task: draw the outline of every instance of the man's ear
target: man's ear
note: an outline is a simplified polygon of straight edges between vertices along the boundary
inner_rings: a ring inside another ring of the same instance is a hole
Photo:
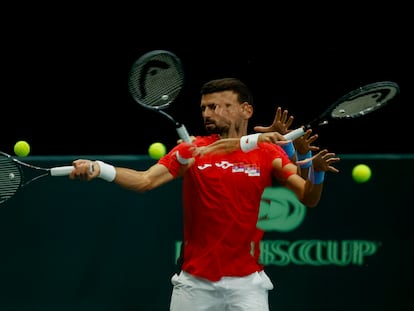
[[[251,117],[253,114],[253,106],[248,103],[249,102],[245,102],[241,104],[242,112],[244,115],[246,119],[252,118]]]

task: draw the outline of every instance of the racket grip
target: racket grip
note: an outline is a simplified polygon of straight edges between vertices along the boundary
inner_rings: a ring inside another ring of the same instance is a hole
[[[300,127],[284,135],[284,138],[287,140],[295,140],[295,139],[300,137],[304,135],[305,133],[305,131],[303,127]]]
[[[182,124],[178,126],[177,125],[176,129],[179,136],[184,142],[191,143],[191,139],[189,134],[185,126],[185,125]]]
[[[74,168],[74,166],[62,166],[60,167],[54,167],[50,169],[50,172],[51,176],[66,176],[70,174]]]

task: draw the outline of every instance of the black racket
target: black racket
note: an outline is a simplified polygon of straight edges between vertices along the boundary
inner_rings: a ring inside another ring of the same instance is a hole
[[[311,122],[304,126],[294,130],[284,135],[287,140],[293,140],[303,135],[308,129],[328,125],[334,121],[350,119],[361,117],[378,109],[385,105],[401,91],[397,83],[389,81],[385,81],[383,82],[377,82],[366,85],[352,91],[341,97],[318,117]]]
[[[44,168],[32,165],[21,161],[5,153],[0,151],[0,205],[2,204],[11,198],[23,187],[40,178],[48,176],[67,176],[75,168],[72,166],[64,166],[48,168]]]
[[[130,93],[135,101],[144,107],[157,112],[163,115],[173,122],[176,128],[178,134],[181,139],[186,142],[192,142],[185,126],[177,121],[170,115],[163,110],[167,108],[176,99],[184,85],[184,74],[182,64],[179,58],[171,52],[164,50],[155,50],[147,53],[138,58],[133,64],[130,70],[128,83]]]

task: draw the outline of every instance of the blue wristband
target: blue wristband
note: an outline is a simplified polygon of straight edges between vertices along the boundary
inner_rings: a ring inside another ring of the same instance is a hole
[[[297,156],[298,158],[298,160],[303,160],[309,158],[313,157],[312,156],[312,152],[309,150],[306,154],[302,154],[298,152]]]
[[[295,155],[295,149],[292,141],[291,141],[288,143],[280,146],[284,149],[284,150],[288,156],[290,158]]]
[[[314,171],[313,176],[313,184],[315,184],[315,185],[323,183],[325,174],[325,171]]]
[[[306,154],[302,154],[298,153],[297,155],[298,161],[304,160],[306,159],[310,159],[312,156],[312,152],[309,150]],[[302,168],[309,168],[312,164],[312,160],[311,160],[309,161],[308,161],[299,165]]]

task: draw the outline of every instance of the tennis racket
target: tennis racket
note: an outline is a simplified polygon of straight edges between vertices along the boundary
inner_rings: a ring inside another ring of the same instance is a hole
[[[285,140],[293,140],[303,135],[308,129],[318,127],[325,126],[332,123],[334,121],[350,119],[361,117],[378,109],[385,105],[401,91],[397,83],[389,81],[384,81],[382,82],[376,82],[358,88],[344,95],[335,102],[319,116],[311,122],[284,135]]]
[[[68,176],[74,168],[73,166],[66,166],[47,168],[38,167],[21,161],[4,152],[0,151],[0,205],[4,203],[15,195],[20,189],[34,181],[47,176]]]
[[[130,94],[137,103],[146,108],[160,113],[174,123],[178,134],[181,139],[186,142],[192,142],[185,126],[176,120],[169,114],[164,111],[176,99],[184,85],[184,74],[182,64],[180,60],[174,53],[164,50],[155,50],[147,53],[138,58],[133,64],[130,70],[128,82]]]

